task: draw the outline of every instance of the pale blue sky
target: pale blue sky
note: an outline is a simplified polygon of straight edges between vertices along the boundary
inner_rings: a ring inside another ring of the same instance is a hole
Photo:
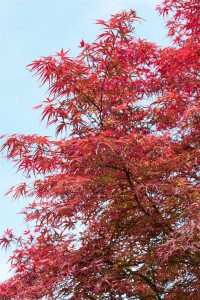
[[[86,41],[93,41],[100,32],[98,26],[94,24],[96,19],[104,18],[108,20],[109,15],[117,12],[123,9],[127,9],[131,8],[136,10],[139,16],[146,20],[142,25],[138,25],[136,35],[162,45],[166,45],[165,31],[162,18],[158,16],[154,9],[159,0],[44,0],[0,0],[0,35],[1,39],[0,50],[0,135],[4,134],[21,133],[30,134],[37,133],[43,135],[53,135],[53,132],[50,128],[47,132],[43,123],[42,126],[39,121],[39,112],[31,109],[38,104],[46,97],[45,92],[45,88],[39,88],[37,80],[31,76],[26,69],[26,65],[39,57],[53,54],[62,48],[66,49],[71,48],[70,55],[75,56],[79,50],[78,45],[82,38]],[[23,220],[16,213],[25,204],[24,200],[14,204],[9,197],[5,198],[3,196],[9,187],[23,180],[19,174],[15,176],[15,168],[9,163],[1,158],[0,165],[0,235],[7,228],[14,228],[15,232],[19,232],[22,227]],[[5,264],[8,254],[1,250],[0,255],[0,281],[9,277],[8,268]]]

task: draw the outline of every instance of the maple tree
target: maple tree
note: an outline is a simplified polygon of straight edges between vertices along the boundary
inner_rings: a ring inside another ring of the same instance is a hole
[[[42,84],[48,83],[49,97],[38,108],[42,108],[42,119],[47,121],[47,125],[56,124],[56,134],[66,130],[67,137],[53,140],[46,136],[30,135],[13,135],[8,137],[3,145],[7,158],[17,163],[19,171],[23,171],[27,180],[7,192],[14,192],[13,197],[30,197],[30,202],[24,209],[25,221],[34,225],[21,236],[16,236],[11,229],[7,229],[1,241],[3,248],[15,243],[16,247],[10,259],[15,276],[0,284],[0,299],[66,299],[197,299],[200,292],[199,281],[200,244],[199,239],[200,224],[199,205],[200,154],[199,150],[200,134],[199,61],[200,57],[199,36],[200,4],[198,0],[165,0],[157,8],[160,14],[168,17],[167,25],[168,35],[172,41],[170,46],[162,48],[150,42],[134,37],[134,22],[141,21],[133,10],[121,12],[112,16],[109,21],[97,20],[104,30],[91,45],[82,40],[80,44],[81,50],[79,57],[71,58],[63,49],[54,56],[45,57],[30,64],[29,69],[40,77]]]

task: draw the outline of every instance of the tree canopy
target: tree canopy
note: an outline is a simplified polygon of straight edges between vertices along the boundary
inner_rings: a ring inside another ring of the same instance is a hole
[[[9,190],[14,199],[22,196],[31,199],[23,210],[25,221],[34,224],[30,230],[25,231],[23,236],[16,236],[12,230],[8,228],[0,240],[3,247],[7,248],[11,243],[17,245],[10,259],[15,276],[0,284],[0,300],[13,299],[133,299],[137,300],[156,299],[198,299],[200,293],[199,278],[200,245],[199,241],[200,223],[199,203],[200,197],[199,187],[200,171],[200,124],[199,71],[200,49],[200,4],[198,0],[165,0],[157,8],[158,12],[167,19],[168,35],[171,39],[171,45],[163,48],[145,40],[136,38],[134,32],[134,23],[140,21],[134,10],[120,12],[114,15],[108,21],[100,20],[96,22],[104,29],[93,43],[80,42],[81,53],[75,58],[70,57],[68,51],[62,50],[54,55],[42,58],[31,63],[28,67],[41,80],[41,84],[48,84],[48,98],[36,109],[42,109],[42,118],[48,125],[55,124],[57,138],[53,139],[46,136],[16,134],[6,137],[2,148],[7,158],[18,165],[18,170],[24,173],[25,181]],[[59,138],[59,133],[66,131],[66,138]]]

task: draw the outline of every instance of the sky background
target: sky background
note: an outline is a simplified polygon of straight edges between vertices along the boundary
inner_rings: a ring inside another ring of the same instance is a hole
[[[158,16],[155,7],[161,1],[157,0],[0,0],[0,36],[1,40],[0,45],[0,135],[18,133],[48,135],[55,137],[53,129],[46,129],[44,124],[40,124],[40,112],[31,109],[35,106],[41,103],[47,96],[45,87],[39,89],[39,84],[36,77],[34,77],[26,70],[26,65],[42,56],[47,56],[59,51],[61,48],[70,49],[70,56],[76,56],[80,50],[78,47],[81,40],[83,39],[87,42],[92,42],[100,32],[99,26],[94,24],[96,19],[108,19],[110,15],[125,9],[136,9],[137,15],[146,20],[136,26],[136,36],[156,43],[162,46],[167,45],[166,32],[162,18]],[[20,174],[15,174],[16,170],[13,164],[0,157],[0,237],[6,228],[13,228],[15,233],[23,232],[24,226],[22,216],[16,213],[22,209],[26,203],[26,199],[15,202],[8,196],[3,196],[10,186],[17,184],[24,180]],[[0,281],[7,279],[11,275],[6,264],[10,251],[7,252],[0,250]]]

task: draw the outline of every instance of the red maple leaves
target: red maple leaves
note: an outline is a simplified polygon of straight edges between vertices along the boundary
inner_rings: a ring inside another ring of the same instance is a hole
[[[48,83],[49,97],[38,108],[42,108],[42,120],[46,120],[47,126],[55,123],[57,136],[66,129],[66,138],[53,140],[45,136],[29,135],[12,135],[5,141],[3,148],[8,159],[12,159],[30,180],[35,176],[33,182],[24,182],[10,189],[7,193],[14,192],[14,197],[31,197],[31,201],[23,210],[26,223],[32,221],[36,228],[25,230],[23,237],[14,237],[12,230],[7,230],[0,241],[3,247],[8,247],[11,242],[16,242],[16,249],[11,257],[12,266],[15,271],[15,276],[0,286],[0,299],[41,299],[45,297],[52,299],[197,299],[199,294],[199,172],[200,159],[199,144],[200,137],[199,114],[199,29],[197,17],[200,8],[198,1],[166,0],[157,8],[163,16],[170,14],[171,19],[167,23],[169,35],[174,41],[170,47],[160,48],[154,44],[134,37],[133,22],[140,20],[134,11],[122,12],[112,16],[109,21],[100,20],[96,22],[103,27],[103,31],[94,43],[87,44],[82,40],[80,44],[82,51],[78,57],[71,59],[63,49],[54,56],[45,57],[30,64],[28,68],[39,77],[42,84]]]

